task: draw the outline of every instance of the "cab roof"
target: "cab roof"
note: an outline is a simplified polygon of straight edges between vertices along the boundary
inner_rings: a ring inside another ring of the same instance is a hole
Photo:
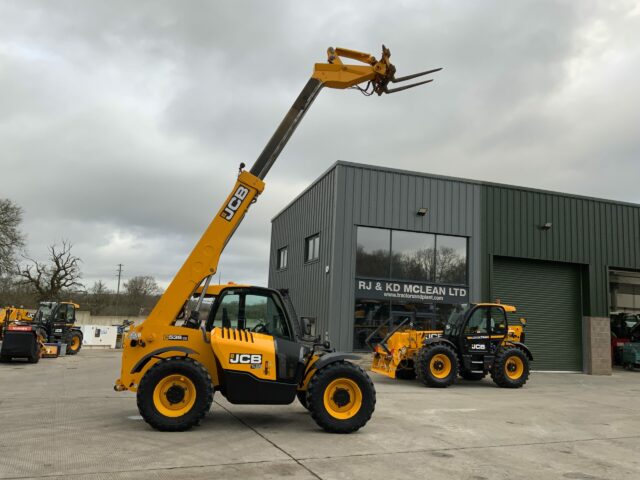
[[[234,282],[229,282],[225,284],[208,285],[207,292],[205,296],[217,296],[224,289],[230,287],[249,287],[249,285],[243,284],[237,284]],[[203,290],[203,286],[199,286],[194,293],[196,297],[201,294]]]
[[[481,306],[496,307],[500,307],[504,309],[506,313],[511,313],[516,312],[516,308],[515,306],[499,303],[479,303],[476,305]]]
[[[80,307],[80,305],[74,302],[70,301],[63,301],[59,303],[62,304],[68,304],[74,306],[75,309],[79,309]]]

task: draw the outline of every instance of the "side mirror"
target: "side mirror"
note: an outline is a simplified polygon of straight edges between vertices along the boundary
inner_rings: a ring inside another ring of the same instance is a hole
[[[521,317],[520,319],[519,317],[519,320],[520,322],[523,327],[525,326],[527,322],[526,319]]]
[[[306,317],[302,317],[300,320],[301,326],[301,330],[304,336],[311,336],[312,327],[312,323],[310,318]]]

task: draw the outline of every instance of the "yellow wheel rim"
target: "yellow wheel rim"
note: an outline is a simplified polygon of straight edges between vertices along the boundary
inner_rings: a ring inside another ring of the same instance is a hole
[[[439,379],[443,379],[450,375],[452,369],[452,365],[451,361],[447,355],[443,354],[437,354],[431,359],[430,366],[430,371],[433,376]]]
[[[523,375],[524,371],[524,364],[521,358],[514,356],[510,356],[507,360],[505,364],[504,370],[507,377],[513,380],[517,380]]]
[[[182,375],[174,374],[163,378],[156,386],[153,393],[153,397],[154,405],[158,412],[167,417],[178,417],[187,414],[196,402],[196,391],[195,386],[190,379]]]
[[[71,339],[71,344],[70,346],[71,350],[77,350],[80,344],[80,340],[78,336],[73,336],[72,341]]]
[[[324,407],[331,416],[337,419],[344,420],[351,418],[357,414],[362,405],[362,393],[356,382],[347,378],[338,378],[330,383],[325,390],[324,395]]]

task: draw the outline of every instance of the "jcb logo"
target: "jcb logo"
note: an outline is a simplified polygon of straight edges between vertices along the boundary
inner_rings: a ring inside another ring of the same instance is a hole
[[[262,354],[244,354],[232,353],[230,356],[229,363],[234,364],[262,364]]]
[[[442,336],[442,334],[440,333],[429,333],[431,334],[427,334],[427,338],[441,338]]]
[[[247,196],[250,190],[243,186],[239,186],[238,188],[224,209],[221,215],[225,220],[230,221],[234,216],[236,212],[241,205],[243,201]]]
[[[471,344],[471,349],[474,350],[485,350],[486,346],[485,344]]]

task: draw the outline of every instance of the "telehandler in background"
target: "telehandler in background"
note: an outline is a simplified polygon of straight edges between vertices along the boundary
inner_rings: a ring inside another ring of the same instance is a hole
[[[458,374],[466,380],[481,380],[489,373],[498,386],[506,388],[519,388],[525,384],[529,376],[529,363],[534,358],[524,342],[526,321],[520,318],[519,325],[509,325],[508,314],[517,312],[514,306],[497,303],[481,303],[468,306],[460,311],[451,313],[443,331],[435,330],[418,330],[414,328],[415,318],[408,317],[391,329],[385,323],[369,335],[367,342],[374,352],[371,370],[391,378],[406,379],[418,378],[425,386],[442,388],[453,384]],[[378,342],[372,342],[382,328],[389,328],[388,333]]]
[[[347,360],[356,356],[332,351],[328,343],[308,338],[309,323],[299,324],[290,303],[281,292],[264,288],[230,285],[220,290],[206,319],[200,317],[202,294],[192,309],[188,301],[199,288],[206,293],[216,271],[220,255],[250,207],[264,190],[263,180],[323,86],[338,89],[356,88],[366,95],[392,93],[432,81],[430,79],[390,90],[389,84],[404,81],[434,72],[438,69],[396,79],[389,51],[383,46],[380,61],[368,54],[340,48],[328,48],[328,62],[316,64],[312,76],[250,170],[246,172],[241,162],[237,182],[197,244],[146,320],[128,331],[124,337],[121,375],[113,387],[118,391],[129,390],[137,392],[137,407],[145,421],[156,429],[168,431],[187,430],[200,422],[212,405],[214,391],[218,391],[232,404],[290,404],[297,396],[319,426],[329,432],[346,433],[355,431],[365,425],[373,413],[376,400],[374,387],[366,372]],[[359,65],[344,64],[340,58],[349,58],[363,63]]]
[[[76,319],[76,312],[80,307],[79,305],[70,301],[54,302],[49,301],[45,302],[40,302],[38,308],[33,317],[33,321],[41,331],[46,342],[53,343],[63,343],[67,345],[66,350],[66,355],[74,355],[78,353],[82,347],[83,335],[81,329],[75,325]]]
[[[2,338],[5,325],[14,322],[28,322],[32,321],[32,317],[26,309],[21,308],[17,308],[13,306],[9,306],[7,307],[0,308],[0,341]]]
[[[32,318],[25,309],[10,307],[0,309],[0,338],[2,341],[0,348],[0,362],[8,362],[15,358],[24,358],[30,363],[37,363],[40,359],[43,346],[43,339],[35,325]]]
[[[31,317],[25,309],[6,309],[5,317],[11,319],[3,323],[3,339],[0,360],[7,361],[13,358],[26,358],[32,363],[36,363],[40,359],[44,343],[66,343],[66,354],[75,355],[81,350],[83,335],[79,327],[75,326],[76,317],[75,312],[80,306],[72,302],[40,302],[36,311]]]

